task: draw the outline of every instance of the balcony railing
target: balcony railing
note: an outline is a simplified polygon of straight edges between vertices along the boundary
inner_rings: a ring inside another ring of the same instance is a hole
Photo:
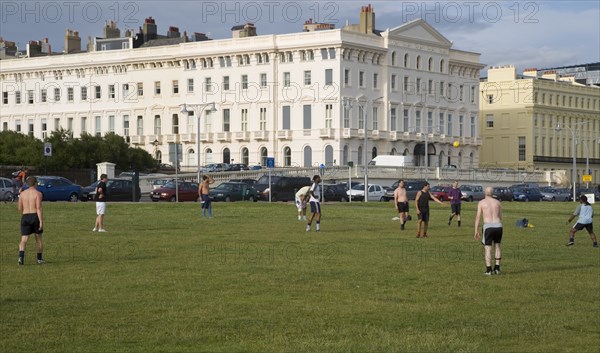
[[[358,136],[358,129],[348,128],[344,128],[343,131],[343,137],[346,138],[357,138]]]
[[[216,134],[216,140],[226,142],[231,141],[231,133],[229,132],[219,132],[217,133]]]
[[[212,132],[208,132],[206,133],[201,133],[200,136],[200,140],[203,142],[212,142],[213,140],[213,134]]]
[[[144,144],[145,138],[145,136],[136,135],[132,135],[130,140],[132,144]]]
[[[239,132],[235,132],[234,137],[236,140],[241,141],[249,141],[250,139],[250,132],[246,131],[241,131]]]
[[[331,128],[323,128],[325,129],[320,129],[320,137],[326,139],[333,139],[335,136],[335,129]]]
[[[277,131],[277,138],[281,140],[290,140],[292,139],[293,131],[291,130],[281,130]]]
[[[194,133],[190,133],[188,134],[181,134],[180,137],[180,141],[186,143],[192,143],[196,142],[196,134]]]
[[[263,130],[258,130],[260,131],[254,131],[253,134],[253,138],[256,140],[268,140],[268,132]]]

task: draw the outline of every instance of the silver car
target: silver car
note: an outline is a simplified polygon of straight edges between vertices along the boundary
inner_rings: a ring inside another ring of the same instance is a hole
[[[459,189],[460,189],[462,195],[461,196],[462,199],[470,202],[484,199],[485,195],[483,187],[480,185],[460,185]]]
[[[16,190],[16,186],[11,179],[0,177],[0,201],[13,201],[17,193]]]
[[[567,189],[557,188],[547,187],[549,188],[543,188],[540,190],[542,195],[542,200],[547,201],[569,201],[572,197],[571,191]]]

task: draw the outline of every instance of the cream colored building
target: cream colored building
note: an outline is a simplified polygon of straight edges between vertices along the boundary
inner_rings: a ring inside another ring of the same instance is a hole
[[[70,130],[75,139],[85,133],[101,136],[111,132],[125,137],[132,146],[141,147],[163,162],[171,162],[175,143],[181,144],[181,167],[195,170],[198,158],[197,131],[200,131],[200,164],[215,162],[264,164],[267,156],[274,157],[277,166],[345,165],[351,161],[361,166],[365,161],[365,133],[368,139],[367,160],[379,154],[402,154],[414,156],[417,165],[424,165],[425,147],[427,143],[428,167],[453,165],[477,167],[479,160],[479,75],[483,66],[479,61],[480,54],[454,49],[453,44],[424,20],[415,20],[384,31],[375,30],[375,14],[371,6],[361,8],[360,23],[342,28],[277,35],[239,36],[225,39],[156,46],[17,59],[2,61],[0,126],[4,130],[14,130],[43,139],[59,127]],[[181,113],[180,105],[215,102],[216,112],[202,110],[201,117]],[[461,148],[452,148],[452,142],[461,141]]]
[[[488,71],[488,78],[482,80],[480,120],[482,144],[480,166],[485,167],[548,170],[566,170],[565,184],[572,180],[573,142],[573,132],[576,136],[577,178],[580,182],[585,172],[587,159],[593,180],[592,184],[597,184],[600,176],[600,87],[576,83],[573,77],[559,77],[555,71],[540,72],[535,69],[526,69],[522,75],[518,75],[514,66],[491,67]]]

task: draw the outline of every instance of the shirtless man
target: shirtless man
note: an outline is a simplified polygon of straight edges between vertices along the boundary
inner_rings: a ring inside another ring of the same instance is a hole
[[[477,240],[480,238],[479,228],[479,222],[482,215],[484,223],[483,228],[483,237],[482,242],[485,248],[485,256],[486,270],[485,275],[492,275],[491,258],[491,253],[492,243],[494,243],[495,251],[495,266],[492,273],[500,275],[501,246],[500,246],[503,234],[502,223],[502,212],[500,202],[492,197],[493,190],[492,187],[486,187],[485,192],[485,198],[478,203],[477,213],[475,221],[475,230],[474,239]]]
[[[398,187],[394,190],[394,204],[396,209],[399,214],[400,220],[400,229],[403,230],[405,229],[406,217],[409,210],[409,204],[408,199],[406,194],[405,183],[401,178],[398,183]]]
[[[199,194],[201,199],[202,207],[202,213],[203,217],[206,217],[208,211],[208,217],[212,219],[212,207],[209,195],[210,186],[209,185],[214,183],[214,179],[210,176],[204,175],[200,184],[199,189]]]
[[[42,241],[43,224],[42,207],[42,194],[37,189],[37,179],[32,176],[26,179],[26,182],[29,188],[21,192],[18,203],[18,209],[22,216],[21,221],[21,240],[19,246],[19,255],[18,264],[23,266],[24,262],[26,245],[31,234],[35,234],[36,241],[37,261],[38,264],[43,264],[44,262],[42,255],[43,246]]]

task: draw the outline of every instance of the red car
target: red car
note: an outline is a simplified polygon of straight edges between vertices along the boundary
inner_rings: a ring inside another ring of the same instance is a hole
[[[176,188],[175,181],[171,180],[162,187],[151,191],[150,193],[150,197],[153,202],[163,201],[176,202]],[[178,184],[178,197],[179,201],[192,201],[197,202],[199,197],[198,192],[198,184],[194,182],[188,182],[180,181]]]
[[[449,199],[449,193],[452,188],[451,186],[432,186],[430,190],[431,195],[432,195],[436,197],[441,201],[448,201]]]

